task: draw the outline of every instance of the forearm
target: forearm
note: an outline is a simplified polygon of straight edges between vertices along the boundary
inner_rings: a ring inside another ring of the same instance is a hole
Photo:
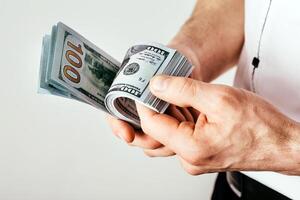
[[[300,176],[300,123],[294,122],[289,123],[291,124],[283,124],[283,127],[287,127],[285,129],[286,134],[282,134],[284,138],[281,140],[287,139],[287,142],[282,146],[283,148],[279,150],[280,158],[282,158],[278,160],[278,165],[282,168],[278,171],[285,174],[293,175],[297,175]],[[287,137],[284,136],[287,135]]]
[[[259,100],[254,96],[257,100],[253,100],[253,95],[250,101],[255,102],[251,107],[247,107],[251,110],[250,116],[256,116],[249,119],[249,127],[252,127],[253,137],[251,143],[252,148],[250,148],[248,152],[244,151],[246,156],[241,161],[241,170],[254,170],[273,171],[286,174],[300,176],[300,124],[282,113],[276,108],[267,102]]]
[[[236,64],[243,44],[244,36],[244,0],[198,0],[192,15],[182,27],[181,29],[171,42],[171,46],[176,48],[190,58],[195,66],[194,78],[209,82],[214,79],[229,68]]]

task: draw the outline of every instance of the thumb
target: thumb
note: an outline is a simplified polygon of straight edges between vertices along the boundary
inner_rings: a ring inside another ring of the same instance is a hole
[[[215,108],[214,99],[215,93],[217,89],[217,86],[188,78],[167,76],[163,75],[159,75],[151,79],[150,85],[150,89],[153,94],[159,98],[172,104],[182,107],[192,107],[198,110],[203,113],[208,114]]]

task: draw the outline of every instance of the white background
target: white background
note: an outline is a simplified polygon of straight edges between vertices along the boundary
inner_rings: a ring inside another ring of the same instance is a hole
[[[11,199],[34,200],[49,199],[53,200],[68,199],[124,199],[137,200],[141,199],[172,200],[202,200],[209,199],[214,181],[215,174],[193,177],[184,172],[175,158],[149,158],[144,156],[141,150],[130,147],[113,136],[104,118],[104,113],[88,105],[74,101],[52,96],[37,94],[38,73],[40,58],[42,38],[44,34],[50,33],[52,25],[61,20],[120,61],[130,45],[143,41],[152,41],[166,43],[171,39],[191,12],[194,4],[194,0],[146,0],[96,0],[74,1],[53,0],[49,1],[33,0],[22,1],[0,0],[0,89],[0,199],[7,200]],[[232,71],[219,79],[219,83],[231,84],[234,72]]]

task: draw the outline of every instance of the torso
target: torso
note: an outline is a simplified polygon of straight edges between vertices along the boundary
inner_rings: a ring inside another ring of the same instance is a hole
[[[257,56],[259,39],[268,8],[269,4],[269,0],[245,0],[245,42],[240,59],[235,80],[235,86],[247,89],[253,91],[253,84],[255,88],[255,92],[270,102],[286,115],[296,121],[300,121],[300,10],[300,0],[286,0],[288,1],[273,0],[262,37],[260,51],[260,62],[258,68],[256,69],[252,84],[251,75],[253,70],[252,61],[253,57]],[[295,177],[281,175],[273,173],[251,173],[246,174],[272,188],[294,199],[300,199],[300,177]]]

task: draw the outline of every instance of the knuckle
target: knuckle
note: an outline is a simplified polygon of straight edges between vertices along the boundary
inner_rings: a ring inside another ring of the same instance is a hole
[[[178,128],[179,132],[180,132],[187,135],[192,135],[194,131],[195,127],[195,123],[188,121],[185,121],[181,122],[178,126]]]
[[[201,160],[201,159],[200,155],[196,154],[197,153],[193,153],[188,155],[187,155],[185,159],[186,159],[189,164],[190,162],[190,164],[195,166],[199,165],[199,164]]]
[[[246,109],[248,105],[247,103],[248,99],[248,95],[246,91],[242,89],[229,87],[228,86],[224,86],[223,88],[219,90],[218,98],[215,99],[217,99],[216,106],[217,108],[221,107],[223,109],[230,111],[234,110],[234,113],[231,113],[231,120],[236,121],[242,117],[245,113]]]
[[[214,136],[213,138],[209,139],[204,143],[206,144],[205,151],[204,149],[201,157],[201,161],[206,161],[204,162],[210,161],[222,150],[224,143],[224,138],[223,136],[217,137],[219,136]]]
[[[248,100],[248,98],[249,92],[244,89],[240,88],[238,88],[237,87],[236,92],[238,95],[239,100],[240,98],[240,102],[243,102]]]
[[[238,94],[237,93],[236,89],[227,86],[223,86],[220,90],[219,88],[218,99],[218,104],[222,106],[235,106],[239,105],[240,99]]]
[[[153,123],[149,123],[149,121],[154,122],[152,121],[157,121],[158,119],[156,118],[161,116],[158,114],[154,114],[150,116],[148,116],[148,118],[141,119],[140,117],[140,125],[143,132],[148,133],[146,132],[150,133],[153,132]]]
[[[196,176],[202,173],[200,171],[196,169],[191,167],[187,167],[186,169],[185,167],[185,171],[189,174],[193,176]]]
[[[191,95],[191,96],[195,96],[197,93],[198,89],[197,85],[195,81],[189,78],[182,78],[182,82],[180,87],[179,90],[179,95],[184,93],[188,90]]]

